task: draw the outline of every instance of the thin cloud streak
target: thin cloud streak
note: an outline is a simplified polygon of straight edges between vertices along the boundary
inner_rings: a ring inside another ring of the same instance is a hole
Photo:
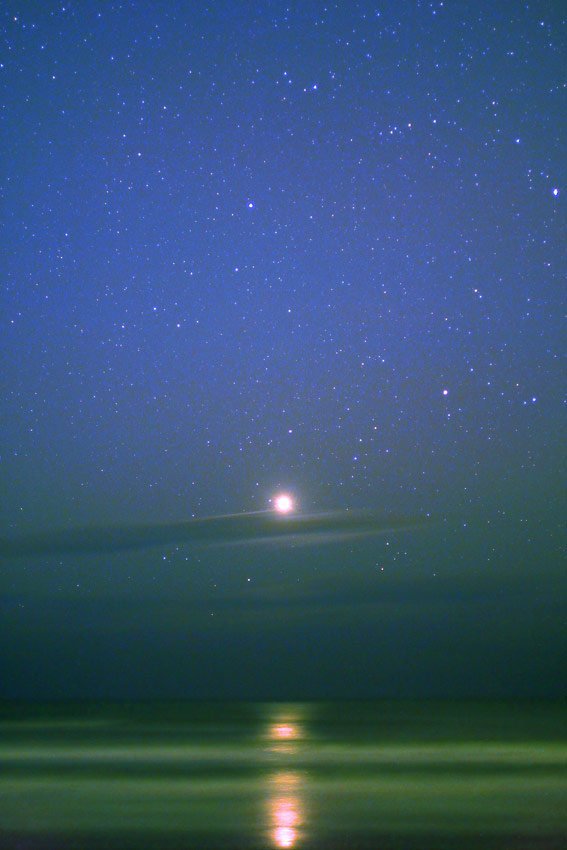
[[[417,528],[427,521],[424,517],[387,517],[370,512],[354,511],[328,512],[313,514],[278,515],[272,511],[256,512],[208,517],[189,520],[185,522],[99,527],[89,527],[49,532],[0,540],[0,558],[12,558],[72,554],[107,553],[135,549],[147,549],[174,544],[210,545],[260,542],[275,543],[291,542],[303,545],[311,545],[327,542],[336,542],[363,535],[381,534],[403,529]]]

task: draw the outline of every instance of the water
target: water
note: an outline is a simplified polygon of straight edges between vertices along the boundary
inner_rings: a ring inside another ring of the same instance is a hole
[[[441,703],[374,702],[289,704],[201,703],[4,705],[0,710],[0,847],[17,850],[120,850],[193,850],[251,848],[372,848],[376,850],[463,850],[470,847],[504,850],[566,847],[567,827],[566,739],[564,706],[551,703]]]

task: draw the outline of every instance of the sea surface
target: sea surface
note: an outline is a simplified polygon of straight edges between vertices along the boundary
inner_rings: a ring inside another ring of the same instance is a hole
[[[246,703],[124,703],[0,704],[0,847],[21,850],[200,850],[250,848],[371,848],[375,850],[543,850],[567,847],[567,752],[565,704],[552,703],[422,702]]]

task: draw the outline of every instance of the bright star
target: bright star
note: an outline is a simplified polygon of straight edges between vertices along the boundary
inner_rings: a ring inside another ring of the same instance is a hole
[[[291,512],[294,508],[294,504],[292,499],[289,495],[285,494],[281,494],[274,499],[274,506],[276,511],[283,514]]]

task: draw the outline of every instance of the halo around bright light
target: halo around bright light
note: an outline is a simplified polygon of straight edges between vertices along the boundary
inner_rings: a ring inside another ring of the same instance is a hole
[[[276,511],[283,514],[288,513],[292,511],[294,507],[294,503],[292,498],[287,494],[280,494],[274,498],[274,507]]]

